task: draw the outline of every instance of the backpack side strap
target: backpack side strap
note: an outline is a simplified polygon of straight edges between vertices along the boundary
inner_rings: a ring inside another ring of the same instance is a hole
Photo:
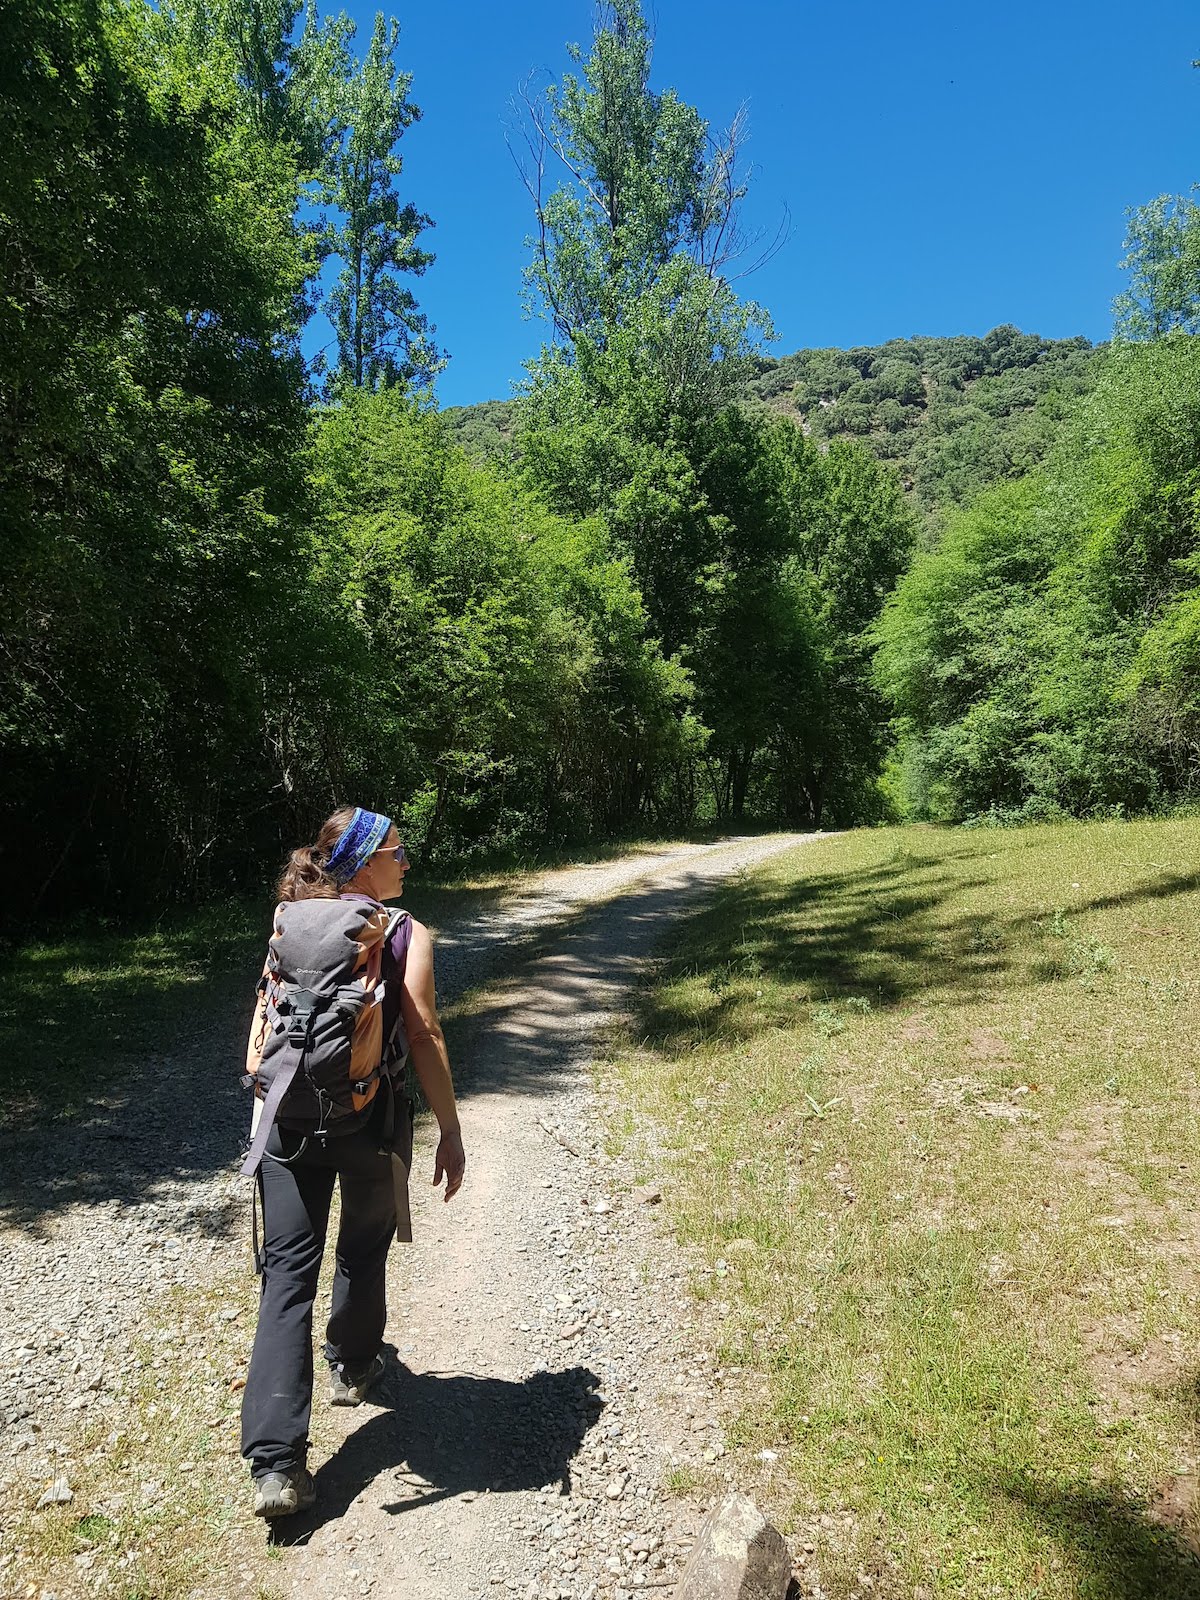
[[[287,1057],[276,1071],[265,1099],[257,1130],[245,1160],[239,1171],[241,1175],[253,1177],[257,1173],[282,1100],[291,1085],[310,1042],[316,1007],[311,1003],[304,1007],[297,1007],[292,1014],[287,1031]]]

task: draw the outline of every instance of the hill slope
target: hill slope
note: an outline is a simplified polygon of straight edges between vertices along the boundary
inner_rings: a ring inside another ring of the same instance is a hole
[[[851,436],[862,438],[881,458],[895,462],[905,486],[935,529],[945,508],[969,499],[984,483],[1025,473],[1043,457],[1070,405],[1093,385],[1104,349],[1083,338],[1047,340],[1004,325],[984,336],[918,337],[850,349],[805,349],[780,359],[764,358],[746,390],[747,402],[789,417],[818,441]],[[457,440],[474,456],[504,459],[513,454],[517,401],[509,400],[448,409],[444,415]]]
[[[801,351],[777,361],[763,360],[759,374],[748,386],[749,398],[795,419],[816,440],[861,436],[881,458],[894,461],[922,510],[935,515],[945,507],[969,499],[984,483],[1025,473],[1045,455],[1069,406],[1093,385],[1103,349],[1082,338],[1051,341],[1005,325],[982,337],[896,339],[879,346]]]

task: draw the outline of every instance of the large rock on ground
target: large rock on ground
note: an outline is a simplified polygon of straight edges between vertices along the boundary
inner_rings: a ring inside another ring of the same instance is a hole
[[[791,1558],[783,1538],[747,1497],[734,1493],[727,1496],[706,1518],[675,1592],[675,1600],[784,1600],[792,1575]]]

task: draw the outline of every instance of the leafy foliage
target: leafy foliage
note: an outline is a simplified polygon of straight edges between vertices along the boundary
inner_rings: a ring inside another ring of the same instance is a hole
[[[531,492],[468,462],[437,415],[391,391],[350,396],[321,419],[317,472],[327,512],[322,561],[342,582],[341,602],[358,642],[360,695],[347,779],[352,787],[409,795],[406,835],[420,846],[459,853],[480,845],[517,845],[552,834],[620,828],[640,816],[648,774],[686,753],[691,732],[688,676],[647,637],[643,604],[624,564],[612,556],[601,524],[556,518]]]
[[[718,336],[702,355],[715,371],[729,370],[712,351],[735,355],[748,332],[767,323],[758,307],[741,307],[722,278],[723,270],[743,245],[736,218],[746,188],[738,173],[738,128],[714,142],[704,119],[672,90],[656,91],[650,85],[654,41],[638,0],[613,0],[599,7],[591,47],[586,57],[578,44],[567,49],[578,70],[550,83],[542,96],[526,95],[528,161],[523,170],[535,209],[537,230],[526,275],[530,306],[548,316],[563,350],[583,344],[602,345],[615,329],[632,321],[653,328],[658,347],[691,348],[706,328]],[[546,194],[546,169],[558,168],[564,181]],[[682,377],[682,393],[700,374],[691,369]]]
[[[880,629],[879,680],[900,714],[904,798],[915,813],[954,819],[983,812],[1138,810],[1193,791],[1198,730],[1192,675],[1200,468],[1200,340],[1177,334],[1154,345],[1125,347],[1109,359],[1099,384],[1039,472],[1016,484],[997,486],[949,522],[941,547],[918,558],[886,607]]]
[[[394,66],[400,27],[378,12],[367,54],[356,67],[343,52],[333,109],[334,135],[320,190],[320,202],[333,209],[333,218],[327,215],[319,236],[322,257],[338,256],[344,264],[326,301],[339,349],[334,378],[357,387],[430,382],[442,364],[432,341],[429,324],[402,275],[422,275],[434,257],[416,244],[417,236],[432,224],[412,203],[401,204],[392,181],[403,169],[396,147],[403,132],[421,117],[419,109],[408,97],[412,77]]]
[[[776,361],[762,361],[747,395],[794,419],[817,442],[859,437],[881,459],[893,462],[926,523],[928,541],[935,541],[946,511],[969,502],[986,484],[1033,470],[1052,445],[1070,408],[1094,383],[1100,354],[1084,338],[1050,341],[1005,325],[983,337],[915,338],[847,350],[805,350]]]
[[[1130,274],[1129,287],[1115,302],[1117,336],[1133,340],[1155,339],[1173,331],[1200,334],[1200,204],[1191,196],[1162,196],[1130,212],[1126,247],[1129,253],[1122,265]]]
[[[470,457],[487,461],[513,463],[515,456],[515,436],[518,423],[517,402],[500,400],[443,409],[442,415],[453,437]]]
[[[236,84],[218,74],[180,74],[149,13],[70,0],[5,9],[2,100],[14,147],[0,180],[0,232],[11,271],[0,331],[1,486],[9,532],[3,547],[0,684],[4,808],[10,817],[36,817],[44,847],[19,868],[29,897],[40,900],[53,884],[81,899],[171,877],[187,882],[231,809],[260,810],[264,793],[260,738],[268,677],[291,662],[262,626],[279,584],[304,583],[295,526],[304,513],[302,368],[292,338],[305,269],[294,221],[294,162],[240,116]],[[22,850],[28,829],[10,824],[5,837]]]
[[[347,795],[396,811],[413,846],[440,858],[703,820],[875,821],[893,807],[955,820],[1143,808],[1194,793],[1200,761],[1200,569],[1194,201],[1163,199],[1133,215],[1121,337],[1109,353],[998,328],[984,339],[898,340],[877,348],[764,357],[765,312],[733,293],[727,268],[748,246],[739,231],[741,124],[717,138],[697,109],[653,84],[652,38],[638,0],[613,0],[559,82],[527,98],[528,174],[535,224],[526,290],[552,330],[518,401],[437,414],[428,385],[441,360],[410,284],[433,259],[417,242],[430,221],[398,195],[399,141],[418,119],[394,24],[380,16],[360,60],[349,21],[291,1],[16,0],[0,16],[0,96],[13,144],[0,178],[0,242],[9,276],[0,312],[0,491],[8,536],[0,552],[0,785],[18,914],[83,904],[130,905],[226,888]],[[342,266],[328,300],[339,354],[330,371],[306,372],[298,344],[333,256]]]
[[[657,636],[692,670],[698,715],[710,733],[702,769],[716,814],[740,818],[751,808],[797,820],[856,814],[873,781],[881,741],[859,712],[877,704],[861,630],[875,614],[906,555],[911,529],[897,488],[866,452],[849,450],[824,463],[793,426],[773,424],[739,403],[766,320],[756,306],[738,302],[721,271],[737,240],[737,133],[712,150],[698,112],[650,89],[651,39],[636,0],[624,0],[601,14],[590,52],[572,51],[581,71],[550,87],[535,122],[533,195],[538,223],[528,278],[559,339],[533,364],[520,415],[518,449],[523,473],[562,516],[603,518],[617,548],[627,556]],[[549,151],[569,176],[548,198],[539,187]]]
[[[999,478],[1014,478],[1035,468],[1049,450],[1074,405],[1094,385],[1104,351],[1082,339],[1051,341],[1004,326],[983,337],[920,338],[846,350],[801,350],[777,360],[757,353],[740,374],[734,399],[788,418],[818,444],[857,439],[878,458],[893,464],[924,526],[925,543],[935,543],[947,513]],[[492,401],[456,410],[456,424],[465,447],[476,456],[509,455],[519,401]]]

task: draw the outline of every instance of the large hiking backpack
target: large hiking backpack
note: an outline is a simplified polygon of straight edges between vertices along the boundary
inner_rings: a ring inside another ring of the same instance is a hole
[[[371,900],[316,898],[282,903],[277,907],[264,977],[261,982],[264,1039],[259,1065],[243,1079],[264,1101],[242,1174],[257,1172],[273,1124],[317,1138],[353,1130],[383,1084],[391,1093],[392,1046],[400,1010],[395,1001],[386,1007],[390,1024],[385,1038],[385,961],[393,936],[408,913],[390,913]]]

